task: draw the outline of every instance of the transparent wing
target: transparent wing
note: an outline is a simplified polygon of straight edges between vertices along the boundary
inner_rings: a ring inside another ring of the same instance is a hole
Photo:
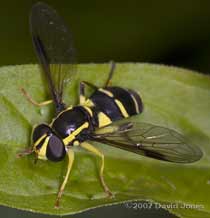
[[[57,107],[61,107],[62,101],[63,88],[65,80],[69,80],[71,76],[75,73],[75,51],[73,45],[72,37],[70,32],[67,28],[63,21],[59,16],[54,9],[43,3],[36,3],[32,8],[30,20],[30,24],[33,43],[38,57],[41,65],[49,83],[49,87],[54,101]]]
[[[196,146],[188,142],[186,138],[174,130],[151,124],[145,123],[135,122],[137,123],[123,121],[116,124],[110,125],[106,127],[99,129],[92,135],[91,140],[103,143],[126,150],[145,156],[157,159],[171,162],[184,163],[189,163],[194,162],[198,160],[202,157],[202,153],[200,149]]]

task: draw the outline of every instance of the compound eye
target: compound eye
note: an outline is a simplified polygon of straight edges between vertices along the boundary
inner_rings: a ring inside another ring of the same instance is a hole
[[[41,124],[37,126],[33,129],[33,137],[32,135],[33,142],[35,142],[39,139],[45,134],[47,134],[47,135],[51,133],[52,131],[50,127],[48,125],[44,124]]]
[[[49,139],[46,152],[47,159],[48,159],[55,162],[60,161],[64,158],[66,153],[65,146],[62,140],[54,134],[52,134]]]

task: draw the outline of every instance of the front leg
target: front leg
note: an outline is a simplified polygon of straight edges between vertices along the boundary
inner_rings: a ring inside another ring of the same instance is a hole
[[[32,98],[26,91],[24,88],[21,88],[20,90],[26,99],[32,104],[36,106],[40,106],[39,107],[47,105],[54,102],[52,101],[54,100],[49,100],[42,102],[38,103],[40,102],[37,102],[33,99]]]
[[[64,191],[66,185],[71,171],[74,160],[74,151],[71,149],[69,149],[67,153],[68,155],[68,162],[67,171],[62,184],[57,195],[57,198],[55,204],[55,208],[59,208],[60,202],[60,200]]]

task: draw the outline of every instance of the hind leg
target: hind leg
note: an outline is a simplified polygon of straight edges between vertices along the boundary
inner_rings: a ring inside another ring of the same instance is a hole
[[[80,98],[79,102],[81,105],[85,103],[86,102],[85,91],[85,86],[88,86],[95,90],[96,90],[99,88],[94,85],[86,81],[82,81],[81,83],[80,81],[79,94],[79,100]]]
[[[100,157],[101,159],[101,165],[99,175],[100,181],[105,192],[106,194],[107,192],[108,197],[112,198],[113,197],[114,197],[113,193],[111,192],[109,188],[105,182],[104,177],[104,157],[103,153],[96,148],[90,144],[86,142],[84,142],[79,145],[84,148],[86,150],[93,153],[94,154]]]

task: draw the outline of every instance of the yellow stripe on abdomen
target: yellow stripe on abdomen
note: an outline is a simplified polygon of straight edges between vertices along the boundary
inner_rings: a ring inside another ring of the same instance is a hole
[[[129,115],[126,110],[124,106],[123,105],[119,100],[115,99],[115,103],[116,103],[118,107],[121,112],[121,113],[125,118],[129,117]]]
[[[99,112],[97,116],[98,116],[98,126],[99,128],[102,127],[106,126],[112,123],[112,121],[105,113],[101,112]]]
[[[107,95],[108,96],[113,98],[114,97],[113,93],[109,91],[102,88],[99,88],[98,90],[103,93]]]

